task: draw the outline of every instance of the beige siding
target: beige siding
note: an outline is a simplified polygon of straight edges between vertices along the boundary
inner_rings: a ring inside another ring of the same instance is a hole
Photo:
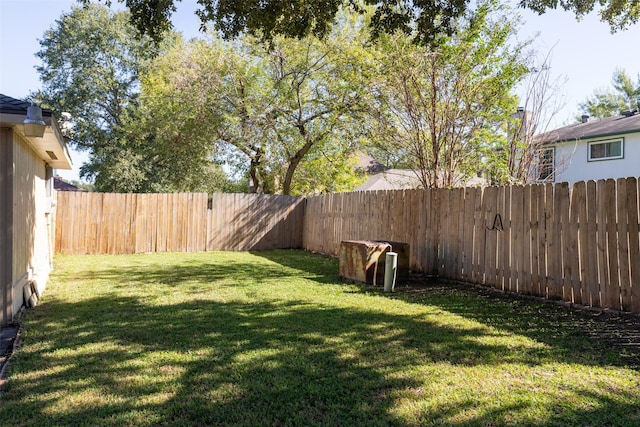
[[[45,176],[45,164],[22,140],[14,140],[14,169],[13,192],[14,196],[13,217],[13,315],[17,313],[23,302],[23,288],[30,278],[35,277],[41,292],[50,272],[52,242],[49,222],[48,205]],[[14,138],[18,138],[14,132]]]
[[[8,128],[0,128],[0,327],[10,322],[13,315],[12,310],[12,252],[13,248],[12,241],[12,226],[13,216],[12,212],[13,198],[13,158],[12,131]]]

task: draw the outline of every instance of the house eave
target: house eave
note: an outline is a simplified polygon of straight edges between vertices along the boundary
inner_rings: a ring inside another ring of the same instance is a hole
[[[636,130],[631,130],[616,132],[612,132],[597,134],[590,135],[582,137],[569,138],[559,139],[550,139],[542,142],[542,144],[547,145],[562,143],[584,141],[597,139],[601,139],[620,136],[631,134],[640,133],[640,129]]]
[[[44,136],[40,138],[36,137],[27,137],[24,132],[23,122],[26,115],[18,114],[12,114],[2,113],[0,116],[0,124],[12,128],[15,134],[28,144],[31,149],[44,161],[52,168],[57,169],[72,170],[72,162],[68,148],[61,133],[58,122],[53,115],[42,117],[46,124]]]

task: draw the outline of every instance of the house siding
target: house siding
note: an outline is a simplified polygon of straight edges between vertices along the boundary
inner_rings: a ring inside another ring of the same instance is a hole
[[[13,246],[12,230],[13,214],[13,152],[12,131],[8,128],[0,128],[0,326],[7,324],[12,320],[12,288],[13,278],[12,274]]]
[[[572,184],[579,181],[633,177],[640,177],[640,132],[622,135],[624,142],[624,157],[620,159],[588,161],[588,143],[592,142],[620,138],[617,136],[592,138],[569,142],[556,143],[556,182],[568,182]]]
[[[51,220],[48,207],[51,202],[47,199],[46,164],[35,152],[10,129],[2,128],[3,160],[1,167],[3,172],[2,197],[3,202],[2,213],[3,244],[2,251],[2,271],[0,275],[3,279],[2,294],[2,325],[10,323],[24,304],[24,286],[34,279],[41,294],[44,289],[51,267],[53,245]]]
[[[47,207],[48,203],[46,191],[46,165],[24,141],[17,140],[15,145],[14,154],[14,160],[15,168],[21,172],[14,179],[14,205],[13,220],[14,234],[13,251],[14,255],[13,266],[13,315],[18,312],[23,302],[23,288],[30,280],[35,279],[37,284],[39,294],[43,292],[51,267],[52,248],[50,219]]]
[[[43,115],[46,125],[43,137],[26,137],[23,125],[30,103],[0,94],[0,318],[0,327],[12,323],[25,301],[25,290],[31,290],[35,284],[37,298],[43,293],[53,262],[55,219],[53,177],[53,168],[71,169],[71,161],[57,122],[51,111],[43,110]],[[31,291],[26,296],[31,298]]]

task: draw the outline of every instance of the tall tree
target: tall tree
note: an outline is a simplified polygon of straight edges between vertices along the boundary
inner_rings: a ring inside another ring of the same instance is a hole
[[[473,3],[469,0],[292,0],[238,0],[234,1],[198,0],[200,8],[197,12],[203,27],[210,23],[229,38],[248,33],[270,39],[277,34],[299,38],[312,34],[320,37],[329,33],[341,6],[348,5],[354,10],[363,11],[366,5],[375,6],[375,11],[371,24],[374,34],[389,33],[400,30],[413,35],[415,40],[432,45],[441,35],[450,36],[455,29],[455,20],[466,13]],[[609,23],[613,32],[625,28],[637,22],[640,15],[640,5],[634,0],[520,0],[519,5],[542,14],[549,9],[555,9],[559,6],[579,17],[597,9],[600,13],[602,21]],[[132,20],[142,33],[150,35],[158,41],[164,32],[171,27],[171,17],[179,0],[116,0],[125,4],[131,12]],[[115,0],[102,0],[108,4]],[[87,4],[92,0],[80,0]]]
[[[618,69],[613,73],[612,83],[614,91],[607,89],[596,90],[593,95],[584,102],[579,104],[579,107],[587,114],[595,118],[603,118],[618,115],[623,111],[638,109],[640,108],[640,72],[636,81],[622,69]]]
[[[511,92],[528,71],[527,58],[523,53],[526,44],[513,44],[510,39],[517,27],[516,19],[500,12],[500,3],[493,1],[480,2],[477,14],[456,21],[456,33],[434,49],[414,45],[405,35],[397,34],[383,38],[379,55],[382,62],[379,81],[374,91],[379,97],[376,105],[377,123],[373,136],[378,139],[378,147],[383,147],[402,159],[414,171],[424,188],[449,187],[462,184],[483,167],[482,153],[488,142],[499,140],[499,128],[516,109],[517,100]]]
[[[214,191],[227,185],[220,167],[214,163],[190,165],[182,170],[178,180],[173,169],[166,167],[177,163],[174,157],[170,163],[156,149],[153,138],[141,131],[141,126],[147,119],[139,112],[140,73],[162,47],[154,44],[149,37],[137,37],[137,32],[130,22],[129,12],[114,12],[101,5],[91,4],[87,8],[73,7],[70,12],[64,13],[40,40],[41,49],[37,54],[43,64],[37,68],[44,87],[36,96],[42,102],[56,111],[69,113],[70,118],[65,136],[73,147],[89,152],[89,162],[81,167],[81,176],[93,180],[98,191],[136,192],[159,191]]]
[[[556,173],[564,167],[554,157],[554,149],[545,145],[537,136],[547,131],[553,119],[562,107],[561,88],[565,82],[563,78],[551,79],[551,51],[545,57],[535,61],[538,65],[529,66],[529,71],[519,85],[520,89],[517,104],[518,108],[499,126],[498,133],[492,142],[484,145],[483,154],[489,179],[494,184],[524,184],[532,182],[552,181]]]
[[[625,29],[632,25],[637,23],[640,16],[640,6],[636,0],[530,0],[518,0],[521,7],[530,9],[540,14],[544,13],[550,9],[557,9],[558,6],[567,11],[574,13],[578,19],[596,10],[600,13],[601,21],[609,24],[612,32]]]
[[[130,116],[135,115],[139,85],[138,75],[143,63],[155,53],[156,49],[148,38],[137,39],[135,29],[130,25],[128,12],[112,12],[103,6],[91,4],[86,8],[74,7],[58,19],[52,28],[46,31],[40,43],[41,49],[37,54],[43,64],[37,68],[43,85],[42,91],[36,95],[42,102],[57,111],[70,113],[71,125],[66,135],[70,143],[78,149],[90,151],[90,164],[82,169],[82,176],[97,178],[97,188],[109,188],[107,175],[127,176],[127,183],[124,187],[114,183],[113,188],[127,191],[137,186],[141,178],[138,168],[136,156],[127,154],[130,146],[123,134],[123,126]]]
[[[355,35],[343,27],[344,34],[337,32],[325,43],[311,36],[301,39],[276,38],[266,45],[249,35],[230,42],[215,37],[208,41],[193,41],[176,45],[168,54],[159,58],[144,79],[145,106],[155,122],[160,123],[161,144],[168,147],[189,146],[188,154],[196,161],[214,153],[226,153],[228,159],[238,153],[246,160],[254,191],[287,194],[339,190],[336,184],[340,182],[329,175],[313,173],[327,168],[330,164],[335,167],[348,162],[359,121],[354,118],[365,110],[362,102],[366,88],[363,82],[366,76],[365,66],[368,55]]]

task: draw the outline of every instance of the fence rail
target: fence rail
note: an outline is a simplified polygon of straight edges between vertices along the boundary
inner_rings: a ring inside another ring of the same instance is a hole
[[[303,244],[304,249],[338,255],[340,240],[364,239],[409,242],[411,249],[410,265],[414,270],[436,274],[445,278],[481,283],[504,290],[568,301],[584,305],[636,312],[640,312],[640,258],[638,196],[638,181],[634,178],[625,179],[578,182],[571,188],[565,183],[523,186],[478,188],[386,191],[334,194],[310,198],[306,207]]]
[[[285,196],[234,194],[216,194],[209,200],[206,194],[179,193],[173,194],[127,194],[59,192],[58,197],[56,232],[56,252],[68,254],[118,254],[152,252],[186,252],[224,250],[235,250],[239,251],[281,248],[298,248],[302,246],[302,226],[304,211],[304,199]]]

